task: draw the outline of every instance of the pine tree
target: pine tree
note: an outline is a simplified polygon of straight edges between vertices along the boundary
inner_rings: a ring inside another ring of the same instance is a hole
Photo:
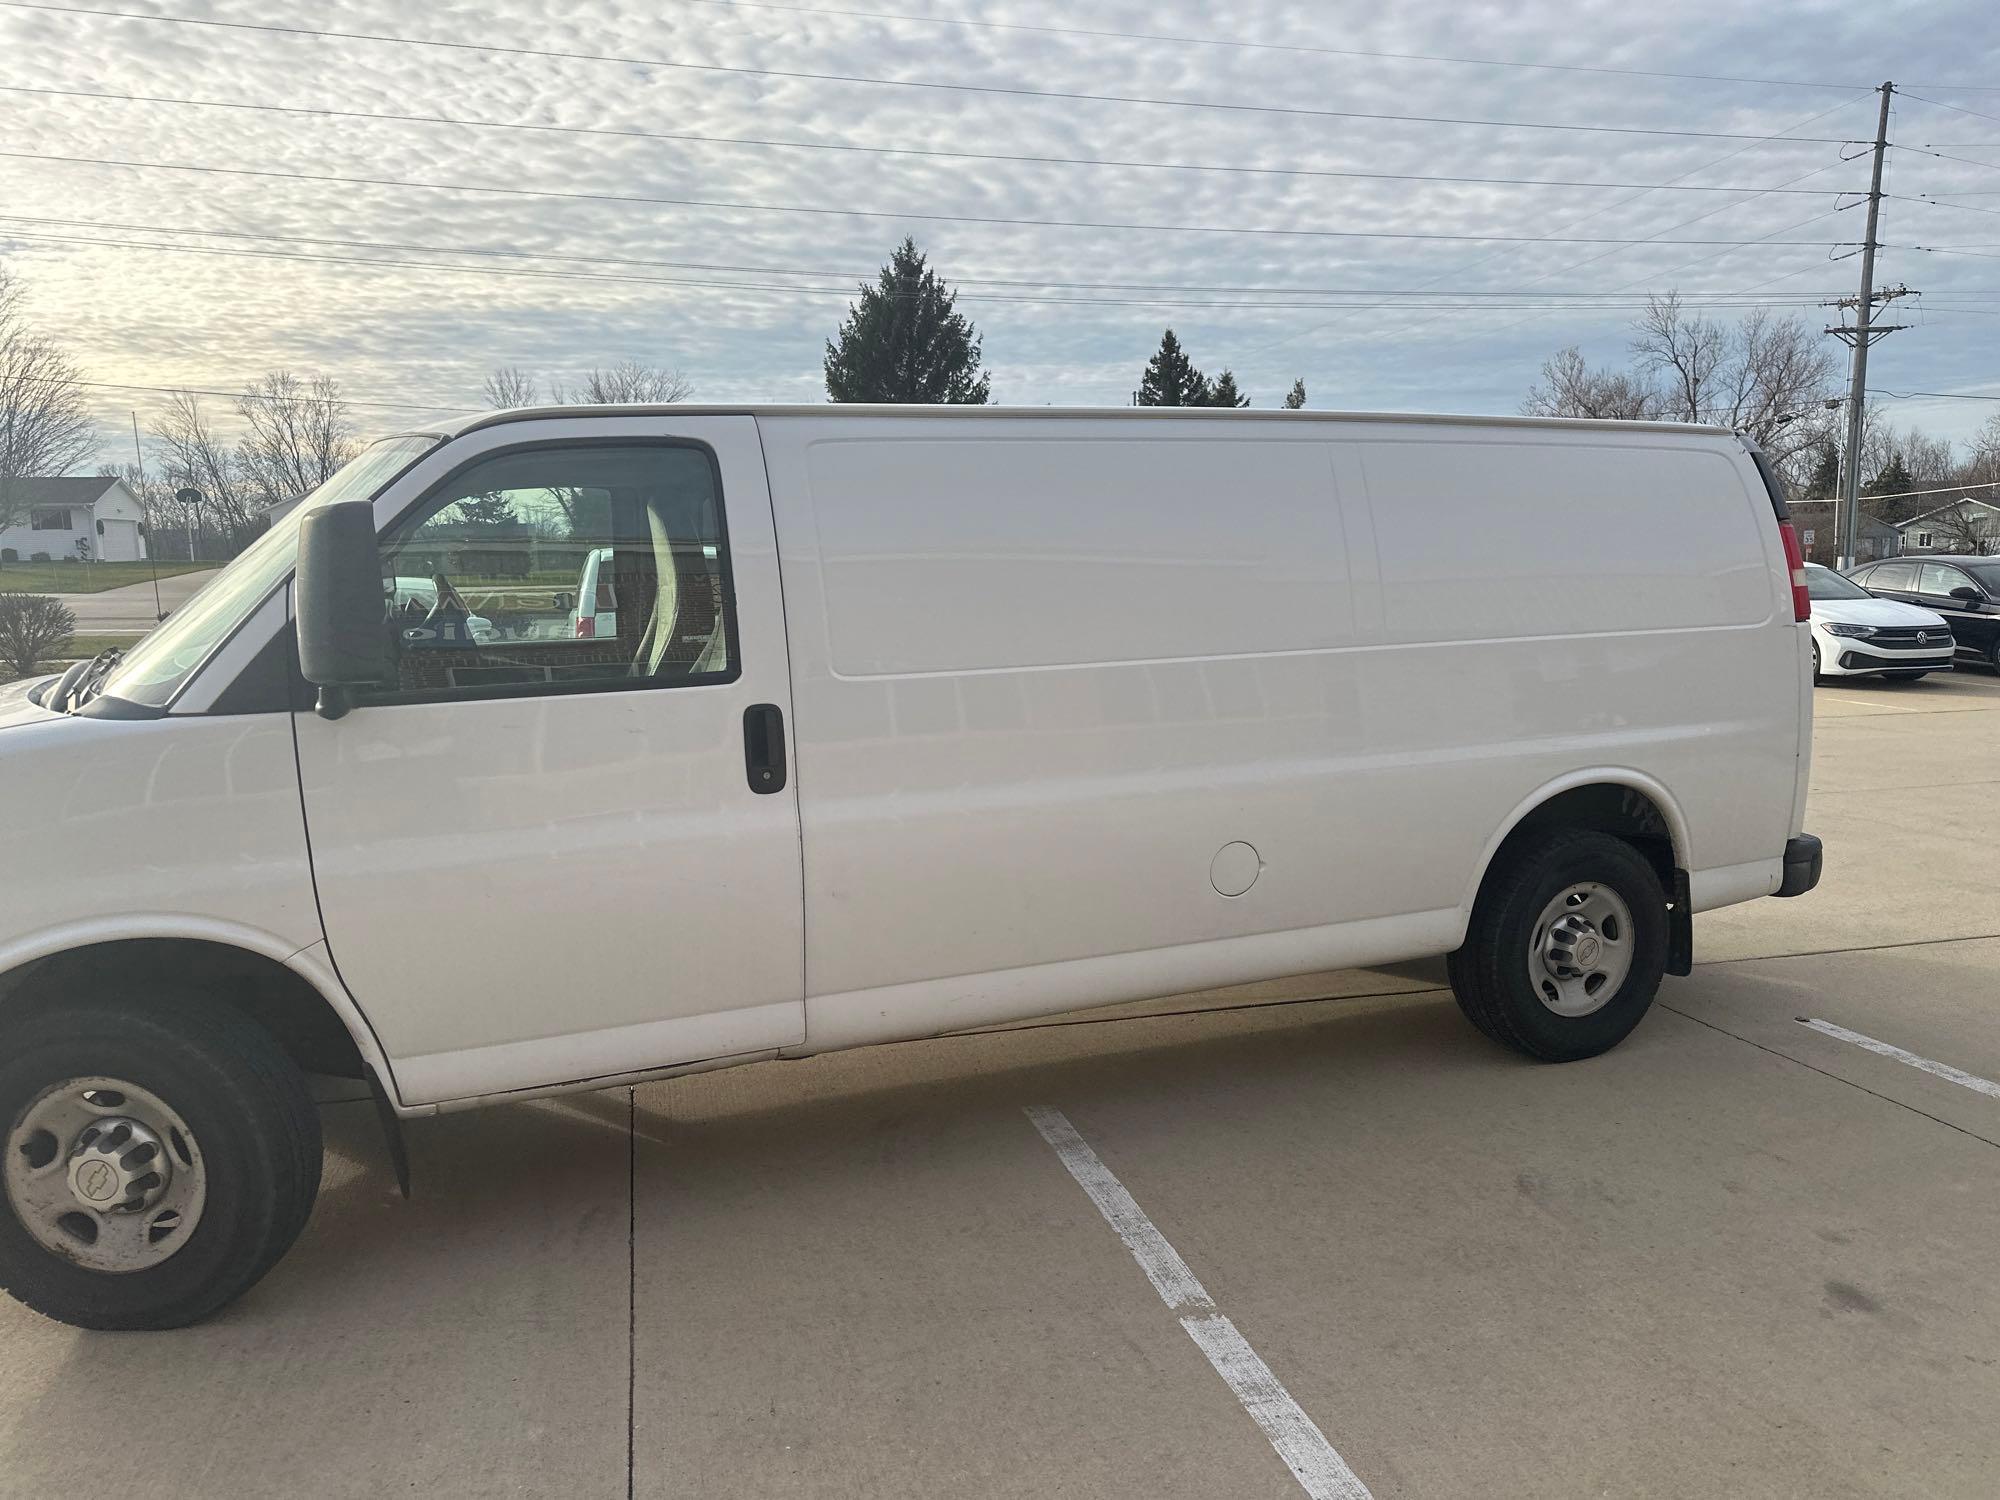
[[[1803,499],[1809,501],[1824,501],[1836,498],[1840,489],[1840,457],[1838,448],[1831,440],[1818,444]]]
[[[1172,330],[1167,328],[1159,348],[1149,361],[1142,376],[1140,388],[1133,393],[1132,405],[1139,406],[1191,407],[1209,405],[1210,383],[1192,364]]]
[[[1868,512],[1893,525],[1917,513],[1924,498],[1907,494],[1918,487],[1900,451],[1893,451],[1888,461],[1877,475],[1861,487],[1860,494],[1865,499],[1872,497],[1896,497],[1881,500],[1877,505],[1866,507]]]
[[[1291,390],[1283,400],[1283,408],[1289,410],[1298,410],[1304,408],[1306,400],[1306,389],[1302,378],[1298,378],[1295,382]]]
[[[1203,404],[1214,407],[1233,408],[1249,407],[1250,397],[1239,392],[1232,371],[1225,369],[1210,387],[1207,400]]]
[[[511,502],[503,495],[494,494],[476,497],[468,497],[456,503],[462,521],[469,525],[492,527],[511,525],[519,521]]]
[[[986,404],[990,396],[990,375],[980,373],[982,345],[970,322],[954,311],[955,293],[930,270],[912,238],[907,237],[881,271],[876,286],[861,286],[835,341],[826,343],[824,373],[829,399],[838,402]]]

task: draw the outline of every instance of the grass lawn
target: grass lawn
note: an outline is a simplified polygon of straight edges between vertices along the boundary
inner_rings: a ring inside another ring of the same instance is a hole
[[[73,637],[69,645],[58,655],[39,664],[38,676],[61,670],[74,660],[88,660],[110,646],[129,647],[141,638],[138,632],[102,635],[79,634]],[[16,674],[4,662],[0,662],[0,683],[15,680]]]
[[[157,562],[90,562],[73,561],[42,563],[0,563],[0,593],[92,593],[152,580],[155,567],[160,578],[221,566],[212,562],[163,561]]]

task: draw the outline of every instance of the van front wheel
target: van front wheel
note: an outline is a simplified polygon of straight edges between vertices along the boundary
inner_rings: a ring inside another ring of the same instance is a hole
[[[1448,959],[1449,978],[1460,1007],[1482,1033],[1542,1061],[1570,1061],[1601,1054],[1627,1036],[1649,1009],[1664,971],[1668,935],[1665,891],[1650,862],[1629,843],[1612,835],[1582,830],[1558,830],[1526,838],[1502,855],[1506,862],[1490,871],[1475,905],[1465,944]]]
[[[320,1123],[301,1074],[271,1036],[232,1008],[202,995],[158,991],[126,998],[37,1005],[0,1027],[0,1128],[5,1130],[0,1190],[0,1286],[31,1308],[64,1323],[91,1329],[155,1329],[181,1326],[206,1317],[248,1289],[275,1264],[303,1228],[317,1192],[322,1165]]]

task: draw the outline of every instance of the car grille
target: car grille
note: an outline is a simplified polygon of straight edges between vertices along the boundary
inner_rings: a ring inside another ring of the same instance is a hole
[[[1866,638],[1867,644],[1877,649],[1934,652],[1952,649],[1953,639],[1948,626],[1908,627],[1878,628],[1873,635]]]

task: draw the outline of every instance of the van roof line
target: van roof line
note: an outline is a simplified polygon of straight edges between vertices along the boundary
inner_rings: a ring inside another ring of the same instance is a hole
[[[763,403],[720,404],[686,403],[581,404],[528,407],[483,413],[445,429],[451,436],[509,423],[581,416],[736,416],[801,418],[854,415],[930,418],[1158,421],[1162,420],[1369,423],[1429,425],[1467,425],[1508,429],[1603,430],[1730,436],[1730,428],[1713,425],[1652,421],[1537,416],[1167,407],[1085,407],[836,403],[799,404]]]

